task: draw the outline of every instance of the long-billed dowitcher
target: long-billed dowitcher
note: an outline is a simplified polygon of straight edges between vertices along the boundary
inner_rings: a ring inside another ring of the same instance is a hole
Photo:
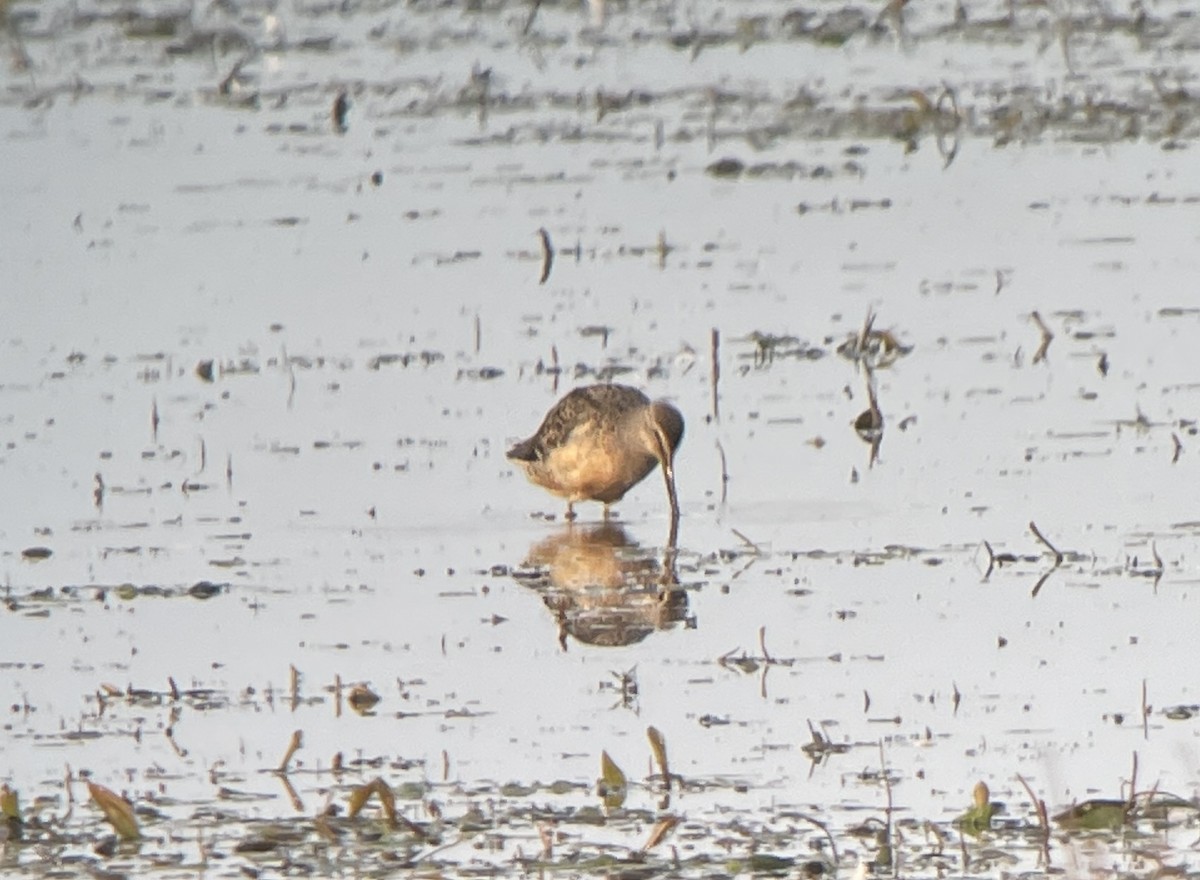
[[[574,519],[574,502],[588,500],[601,501],[606,510],[653,470],[656,464],[662,466],[673,523],[678,520],[678,508],[672,459],[684,433],[684,421],[679,411],[665,401],[651,401],[645,394],[629,386],[600,384],[573,389],[549,410],[536,434],[512,446],[506,457],[521,464],[530,481],[568,500],[567,519]]]

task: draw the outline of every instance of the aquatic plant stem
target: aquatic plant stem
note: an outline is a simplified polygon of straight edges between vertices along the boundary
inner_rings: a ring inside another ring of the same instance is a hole
[[[1049,850],[1050,830],[1046,807],[1044,801],[1036,796],[1030,785],[1021,774],[1017,774],[1017,778],[1025,788],[1035,808],[1041,831],[1041,856],[1044,868],[1049,869],[1051,863]]]

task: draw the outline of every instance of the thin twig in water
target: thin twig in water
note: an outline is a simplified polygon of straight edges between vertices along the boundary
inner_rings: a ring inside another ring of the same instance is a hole
[[[767,650],[765,644],[765,626],[760,626],[759,633],[759,640],[760,648],[764,661],[769,664],[774,662]]]
[[[287,371],[289,379],[289,390],[287,400],[287,409],[291,410],[293,407],[296,388],[296,380],[294,367],[286,351],[286,346],[281,347],[282,366]]]
[[[530,11],[521,34],[528,35],[540,8],[542,0],[533,0]]]
[[[731,531],[737,538],[754,551],[755,555],[761,555],[761,551],[759,547],[745,535],[735,528],[731,528]]]
[[[1049,542],[1037,527],[1032,520],[1029,524],[1030,529],[1038,540],[1042,543],[1054,554],[1055,560],[1055,568],[1063,563],[1063,554]]]
[[[995,567],[995,555],[990,544],[987,540],[983,540],[983,545],[988,554],[988,565],[982,580],[988,580]]]
[[[884,783],[886,796],[885,826],[886,840],[890,856],[889,866],[892,870],[893,876],[898,876],[896,848],[893,844],[893,797],[890,779],[887,769],[882,738],[878,743],[880,758],[880,770],[882,779]]]
[[[548,231],[543,227],[538,230],[539,235],[542,247],[542,260],[539,281],[540,285],[545,283],[548,279],[552,268],[555,252],[550,239]]]
[[[1137,789],[1136,785],[1138,768],[1138,754],[1135,749],[1132,755],[1132,765],[1130,783],[1129,795],[1125,811],[1127,816],[1134,809]],[[1145,682],[1143,680],[1143,690],[1145,686]],[[1143,692],[1143,704],[1145,698]]]
[[[1022,775],[1017,774],[1017,778],[1025,788],[1036,811],[1040,828],[1042,832],[1041,853],[1044,863],[1044,867],[1048,869],[1050,865],[1050,853],[1049,849],[1050,829],[1046,807],[1044,801],[1036,796],[1031,787]]]
[[[720,375],[719,357],[720,335],[718,328],[712,328],[710,337],[711,359],[711,401],[713,420],[719,422],[719,404],[718,387]]]
[[[857,363],[868,365],[869,371],[869,364],[866,358],[868,342],[875,318],[873,311],[868,310],[857,341]]]
[[[227,75],[221,81],[218,85],[218,92],[223,95],[228,95],[233,92],[234,86],[237,81],[243,67],[247,61],[249,57],[242,57],[237,60]]]
[[[469,837],[467,833],[460,833],[456,838],[446,843],[434,847],[412,859],[408,867],[416,867],[422,862],[427,860],[438,853],[456,846]],[[403,817],[397,815],[398,819],[409,826],[409,830],[421,830],[415,824]],[[420,836],[427,840],[428,836],[422,830]]]
[[[303,737],[301,730],[295,730],[292,735],[288,747],[278,768],[276,773],[285,774],[288,772],[288,766],[295,753],[302,747]]]
[[[1057,568],[1057,566],[1053,566],[1041,575],[1033,588],[1031,592],[1031,596],[1036,598],[1045,583]]]
[[[281,771],[277,777],[282,784],[286,794],[294,810],[298,813],[304,812],[304,806],[303,802],[295,788],[291,783],[286,774]]]
[[[1148,722],[1151,708],[1148,704],[1147,681],[1143,678],[1141,692],[1141,705],[1143,733],[1144,739],[1148,740],[1149,734]],[[1136,751],[1135,753],[1135,762],[1136,760]]]
[[[822,831],[829,844],[831,851],[831,859],[832,865],[836,867],[839,863],[840,859],[835,839],[834,838],[825,824],[815,818],[806,814],[796,813],[794,817],[808,822]]]
[[[1171,463],[1173,464],[1177,463],[1183,450],[1182,444],[1177,435],[1173,432],[1171,435],[1174,447]]]
[[[1039,314],[1036,310],[1031,313],[1031,318],[1038,327],[1041,334],[1041,342],[1032,359],[1032,363],[1036,364],[1045,359],[1047,355],[1048,348],[1054,337],[1054,335],[1047,326]]]
[[[955,158],[959,148],[959,140],[957,131],[961,123],[961,116],[955,92],[948,86],[944,86],[935,106],[935,124],[937,131],[936,141],[939,152],[944,160],[943,169],[948,168]],[[941,120],[947,114],[943,107],[943,103],[948,104],[954,120],[952,126],[947,129],[943,126]],[[947,147],[944,140],[947,135],[953,135],[951,145]]]
[[[726,455],[722,445],[719,440],[715,443],[719,454],[721,469],[721,484],[720,501],[723,506],[727,502],[727,488],[729,480]]]

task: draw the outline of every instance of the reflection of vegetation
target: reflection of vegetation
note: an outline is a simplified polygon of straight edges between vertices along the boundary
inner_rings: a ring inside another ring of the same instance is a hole
[[[846,743],[836,743],[830,740],[825,733],[816,729],[810,721],[808,725],[811,738],[809,742],[802,745],[801,750],[808,756],[815,766],[825,761],[832,755],[845,753],[852,747]]]
[[[863,367],[868,371],[886,368],[894,364],[898,359],[911,353],[913,347],[902,344],[891,330],[880,330],[873,328],[875,314],[869,313],[861,330],[857,333],[851,334],[836,350],[839,355]]]
[[[755,367],[766,366],[779,359],[790,358],[802,360],[814,360],[823,357],[825,353],[821,348],[810,345],[791,335],[754,331],[745,338],[754,345],[753,360]]]

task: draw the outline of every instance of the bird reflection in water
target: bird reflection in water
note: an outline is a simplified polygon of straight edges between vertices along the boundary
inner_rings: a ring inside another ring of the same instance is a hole
[[[687,621],[688,598],[685,590],[678,585],[675,570],[675,547],[672,540],[662,551],[662,558],[655,558],[658,551],[640,547],[619,523],[605,522],[587,525],[571,525],[532,546],[525,562],[526,571],[516,575],[521,582],[541,592],[544,602],[559,621],[559,644],[566,651],[568,637],[587,645],[617,647],[640,643],[651,633]]]

